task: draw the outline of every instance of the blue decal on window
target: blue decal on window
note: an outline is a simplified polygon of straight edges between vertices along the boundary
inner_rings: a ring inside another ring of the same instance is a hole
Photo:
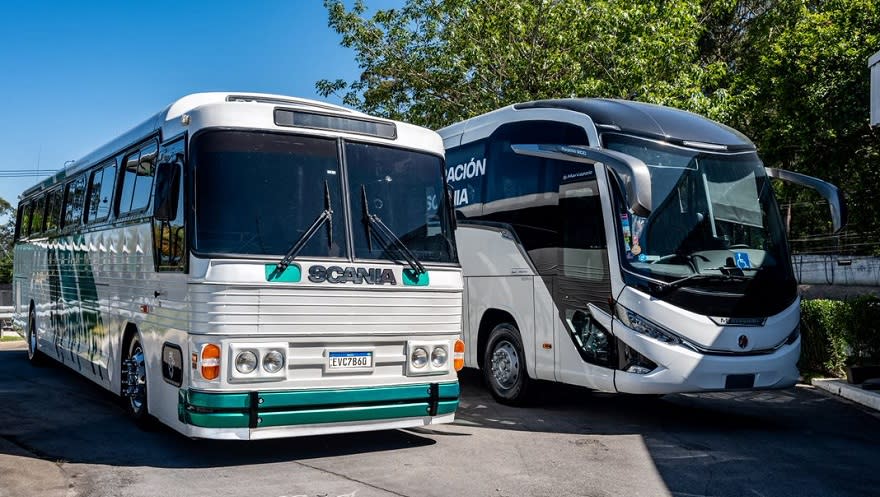
[[[748,253],[742,252],[734,252],[735,260],[735,264],[737,268],[744,269],[752,267],[750,261]]]

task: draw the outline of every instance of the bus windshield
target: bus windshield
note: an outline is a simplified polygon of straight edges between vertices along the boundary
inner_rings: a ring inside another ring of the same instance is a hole
[[[644,218],[620,208],[618,225],[621,232],[626,265],[637,273],[675,285],[696,285],[700,281],[746,281],[769,269],[786,271],[788,263],[784,231],[772,193],[771,185],[760,160],[754,152],[735,154],[710,153],[625,135],[605,134],[603,138],[606,148],[634,156],[645,162],[651,174],[652,202],[650,217]]]
[[[195,137],[191,148],[195,174],[195,253],[202,254],[251,255],[283,257],[302,236],[322,212],[329,192],[332,221],[315,233],[299,252],[299,257],[348,258],[349,254],[340,150],[337,139],[265,132],[216,130],[202,133]],[[346,142],[344,155],[348,169],[354,258],[404,261],[396,249],[387,250],[381,243],[367,244],[362,218],[361,191],[365,190],[369,199],[369,212],[379,217],[421,262],[455,262],[455,254],[448,221],[441,157],[409,150]]]

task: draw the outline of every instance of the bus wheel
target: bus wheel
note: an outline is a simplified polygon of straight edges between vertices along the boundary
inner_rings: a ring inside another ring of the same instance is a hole
[[[46,357],[42,352],[38,350],[37,343],[36,321],[35,312],[32,308],[29,312],[26,334],[28,359],[33,366],[41,366],[46,364]]]
[[[513,324],[503,323],[496,326],[490,334],[484,354],[483,367],[483,373],[485,381],[495,399],[500,403],[512,405],[521,405],[526,402],[530,383],[526,370],[525,358],[521,339],[517,329]]]
[[[122,394],[126,411],[138,426],[142,428],[150,428],[147,395],[147,380],[144,350],[139,338],[136,334],[130,341],[125,358],[122,362],[121,378],[122,382]]]

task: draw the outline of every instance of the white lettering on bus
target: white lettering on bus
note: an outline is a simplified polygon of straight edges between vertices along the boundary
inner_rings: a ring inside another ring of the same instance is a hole
[[[486,159],[476,159],[472,157],[469,162],[464,163],[449,167],[447,171],[447,182],[450,183],[464,179],[468,179],[480,176],[485,174],[486,164]]]

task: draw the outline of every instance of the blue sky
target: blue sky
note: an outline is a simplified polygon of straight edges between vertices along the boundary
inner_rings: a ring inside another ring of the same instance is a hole
[[[4,2],[0,10],[0,151],[0,172],[25,169],[47,171],[59,169],[65,161],[80,158],[186,94],[201,91],[257,91],[320,99],[313,85],[319,78],[352,80],[359,75],[352,51],[339,45],[341,37],[327,26],[327,14],[320,0],[188,1],[157,0],[150,2],[108,1],[58,2],[35,0],[23,2]],[[43,177],[0,178],[0,197],[15,204],[20,193]],[[403,5],[404,0],[365,0],[371,10]]]

